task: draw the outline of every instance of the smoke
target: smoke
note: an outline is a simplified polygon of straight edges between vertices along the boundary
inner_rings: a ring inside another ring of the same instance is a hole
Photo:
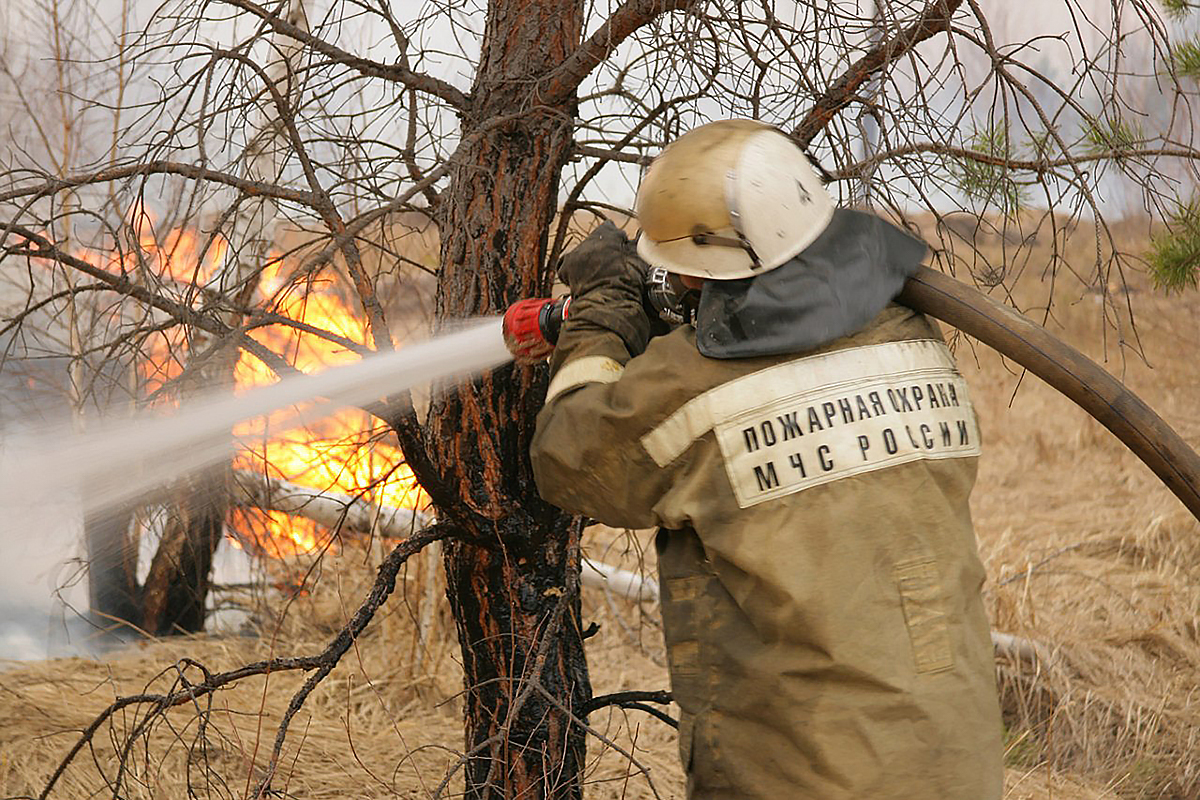
[[[77,499],[67,494],[51,502],[34,505],[8,498],[0,499],[0,548],[0,659],[28,659],[63,653],[71,650],[71,642],[86,638],[86,626],[71,609],[86,609],[87,594],[80,570],[81,515]],[[20,465],[11,463],[12,454],[0,447],[0,474]]]

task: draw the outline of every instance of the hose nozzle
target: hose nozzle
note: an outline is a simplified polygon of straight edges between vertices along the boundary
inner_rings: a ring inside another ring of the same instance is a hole
[[[503,317],[503,334],[506,345],[518,363],[530,364],[547,358],[553,350],[570,306],[570,297],[556,299],[550,298],[532,298],[519,301],[508,308]]]
[[[531,364],[548,357],[557,343],[562,325],[568,316],[571,296],[559,298],[533,298],[519,301],[510,306],[504,315],[503,332],[505,343],[518,363]],[[670,274],[664,268],[649,268],[644,286],[643,305],[647,316],[652,320],[659,319],[669,328],[693,321],[698,292],[686,288],[675,275]]]

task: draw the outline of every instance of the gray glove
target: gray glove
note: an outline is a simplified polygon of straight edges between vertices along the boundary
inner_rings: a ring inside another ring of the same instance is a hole
[[[562,258],[558,271],[559,278],[570,287],[573,296],[578,297],[601,286],[617,285],[624,289],[632,289],[640,300],[647,268],[637,255],[635,246],[629,240],[625,233],[609,221],[605,221],[569,253]]]
[[[572,302],[564,329],[602,331],[614,333],[622,339],[630,355],[637,355],[645,349],[650,334],[650,322],[644,309],[643,292],[647,266],[637,255],[635,246],[624,233],[611,222],[606,221],[562,259],[558,272],[560,279],[571,288]]]

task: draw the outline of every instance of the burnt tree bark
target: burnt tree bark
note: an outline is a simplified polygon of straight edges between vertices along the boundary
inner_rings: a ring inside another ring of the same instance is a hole
[[[570,716],[584,717],[583,708],[591,694],[579,623],[578,529],[569,516],[539,499],[528,457],[528,446],[545,388],[544,368],[506,367],[443,396],[431,408],[424,432],[431,464],[447,497],[438,504],[439,519],[457,533],[445,547],[447,591],[457,625],[465,670],[466,792],[468,797],[580,798],[585,732]],[[439,204],[441,259],[437,298],[438,321],[499,312],[518,299],[547,293],[553,278],[545,263],[548,231],[556,211],[560,173],[571,151],[575,110],[574,90],[547,101],[534,88],[580,46],[584,3],[558,0],[494,0],[489,5],[480,64],[462,122],[463,149]]]
[[[142,588],[139,625],[148,633],[159,635],[199,632],[204,629],[212,560],[223,536],[224,526],[231,500],[233,437],[231,432],[227,441],[228,459],[178,481],[170,492],[165,527]],[[181,385],[180,390],[184,396],[215,389],[233,392],[237,351],[230,346],[208,357],[204,364]],[[231,323],[238,324],[240,315],[230,315]]]
[[[172,505],[162,539],[152,561],[142,592],[141,627],[154,636],[203,631],[213,555],[223,536],[224,523],[229,502],[228,474],[230,470],[229,463],[210,470],[190,476],[176,487],[177,499]]]

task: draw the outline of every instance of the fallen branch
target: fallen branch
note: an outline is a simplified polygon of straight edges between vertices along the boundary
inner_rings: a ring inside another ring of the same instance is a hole
[[[1037,641],[993,630],[991,637],[995,653],[1016,661],[1025,661],[1035,665],[1047,665],[1050,661],[1050,652],[1047,646]]]
[[[431,523],[433,518],[428,512],[391,506],[379,506],[360,497],[314,489],[248,470],[235,470],[234,502],[240,505],[281,512],[306,518],[330,529],[369,533],[373,530],[388,538],[403,538]]]
[[[584,559],[581,568],[581,584],[586,587],[603,589],[627,600],[657,602],[659,598],[659,586],[656,580],[639,574],[603,563]]]
[[[434,517],[430,512],[371,503],[361,497],[314,489],[248,470],[236,470],[234,502],[242,506],[282,512],[306,518],[330,529],[363,534],[374,532],[388,538],[405,538],[414,531],[432,524]],[[626,600],[657,602],[660,589],[656,580],[604,563],[584,559],[581,568],[581,584],[589,588],[602,589]]]

